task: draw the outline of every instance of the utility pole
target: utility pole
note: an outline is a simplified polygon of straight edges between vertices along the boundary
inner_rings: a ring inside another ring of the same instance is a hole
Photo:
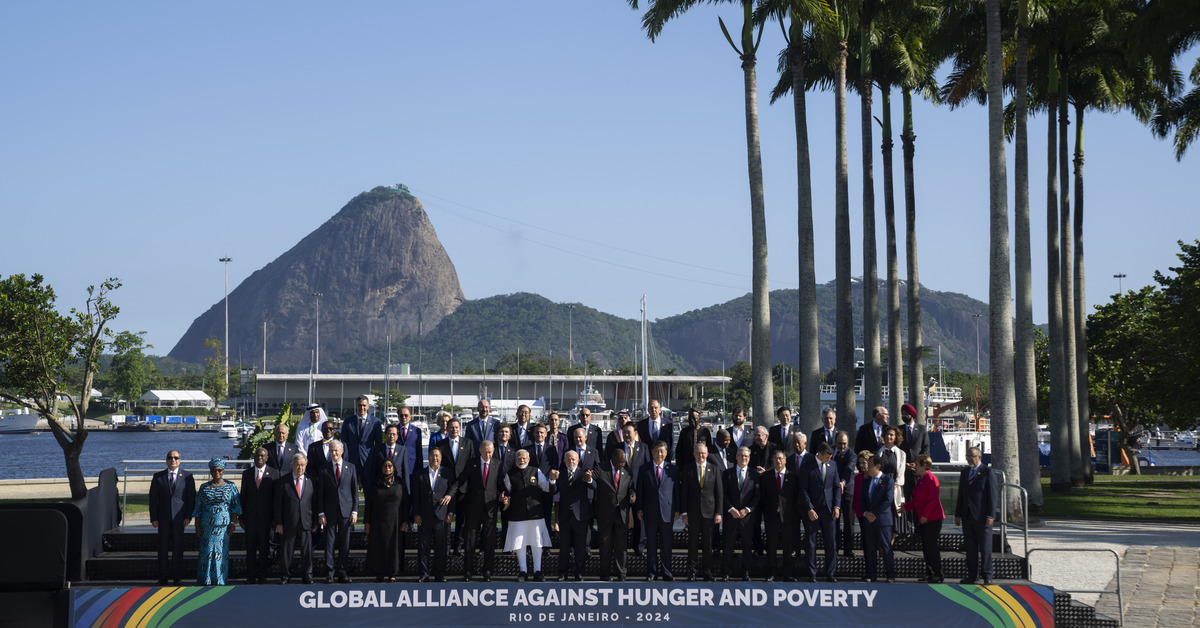
[[[981,375],[980,358],[980,343],[979,320],[983,316],[980,314],[973,314],[973,317],[976,319],[975,324],[976,329],[977,351],[977,375]]]
[[[567,306],[569,314],[569,368],[573,369],[573,310],[575,309],[575,305],[569,303]]]
[[[225,394],[228,399],[229,395],[229,324],[228,301],[228,263],[233,261],[231,257],[226,256],[219,259],[224,265],[224,275],[225,293],[224,297],[225,319],[225,337],[223,350],[225,354]]]
[[[1118,279],[1119,285],[1119,289],[1118,294],[1123,294],[1122,281],[1127,275],[1123,273],[1113,274],[1113,277]]]
[[[320,298],[324,294],[320,292],[313,292],[311,293],[316,299],[316,309],[317,313],[316,320],[316,336],[315,359],[315,374],[319,376],[319,333],[320,311]]]

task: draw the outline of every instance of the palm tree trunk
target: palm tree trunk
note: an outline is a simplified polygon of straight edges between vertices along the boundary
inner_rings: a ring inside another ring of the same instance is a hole
[[[881,146],[884,193],[886,239],[888,344],[888,361],[889,415],[901,417],[900,406],[904,402],[903,381],[903,355],[901,331],[897,240],[895,214],[893,168],[893,148],[891,114],[890,85],[881,85]]]
[[[836,153],[835,222],[836,347],[837,391],[836,408],[839,428],[852,433],[857,425],[857,409],[855,403],[854,348],[851,273],[851,246],[848,195],[848,159],[846,129],[846,66],[848,54],[847,41],[843,39],[838,44],[836,67],[835,92]]]
[[[1072,443],[1077,447],[1078,439],[1071,439],[1071,429],[1066,419],[1062,381],[1064,377],[1062,343],[1061,283],[1058,226],[1057,132],[1058,78],[1054,52],[1051,50],[1047,99],[1047,303],[1049,327],[1049,359],[1050,397],[1049,401],[1050,427],[1052,437],[1051,454],[1051,489],[1059,493],[1071,490],[1071,477],[1074,466],[1071,455]]]
[[[881,404],[879,305],[875,208],[875,196],[873,172],[873,155],[872,80],[870,75],[869,20],[867,11],[861,11],[860,28],[861,44],[860,48],[861,74],[859,90],[861,105],[861,124],[863,231],[863,282],[864,398],[866,408],[873,408]],[[893,422],[900,422],[899,413],[892,415]]]
[[[745,88],[745,108],[748,166],[751,200],[753,274],[752,307],[752,380],[754,409],[756,420],[762,421],[773,415],[773,391],[769,301],[767,240],[763,176],[757,110],[757,93],[754,54],[748,51],[742,57]]]
[[[1027,77],[1029,26],[1028,21],[1028,1],[1020,0],[1018,12],[1017,50],[1015,94],[1015,298],[1016,309],[1015,358],[1015,391],[1018,425],[1018,443],[1020,451],[1020,484],[1027,492],[1031,511],[1040,512],[1044,504],[1041,487],[1038,444],[1037,402],[1032,304],[1031,239],[1030,228],[1029,171],[1027,125],[1028,112],[1027,99]]]
[[[1083,261],[1084,257],[1083,244],[1083,172],[1084,158],[1083,135],[1084,106],[1076,103],[1076,134],[1074,164],[1075,200],[1076,204],[1073,227],[1074,253],[1074,325],[1076,393],[1082,451],[1086,452],[1090,451],[1090,417],[1088,397],[1089,387],[1089,374],[1086,335],[1086,309]],[[1094,481],[1092,466],[1085,461],[1081,468],[1086,484]]]
[[[1013,359],[1009,240],[1008,227],[1007,188],[1003,122],[1000,0],[987,0],[987,81],[988,85],[990,236],[989,325],[989,369],[991,392],[992,466],[1005,472],[1010,482],[1019,478],[1019,452],[1017,446],[1017,432],[1015,398],[1013,388]],[[1008,501],[1009,520],[1024,520],[1020,501],[1014,491],[1004,491],[1001,496]]]
[[[820,411],[820,379],[818,344],[818,318],[817,314],[814,239],[811,181],[811,166],[807,128],[802,22],[793,16],[790,46],[797,154],[799,300],[799,357],[798,368],[800,401],[799,410],[801,424],[806,431],[816,428]]]
[[[1064,400],[1065,415],[1073,443],[1071,451],[1073,486],[1081,486],[1084,482],[1083,467],[1090,463],[1090,447],[1083,446],[1089,437],[1087,430],[1080,431],[1076,387],[1074,318],[1072,241],[1069,231],[1071,223],[1070,194],[1070,184],[1064,180],[1060,188],[1059,219],[1061,294],[1062,310],[1063,386],[1060,390]],[[1068,136],[1069,114],[1068,102],[1070,70],[1064,58],[1061,68],[1059,102],[1059,170],[1065,178],[1070,171],[1068,164]]]
[[[918,268],[914,167],[915,155],[915,136],[913,123],[911,87],[902,87],[903,117],[902,144],[905,194],[908,339],[909,399],[918,412],[917,422],[921,424],[927,423],[924,389],[923,358],[919,275]]]

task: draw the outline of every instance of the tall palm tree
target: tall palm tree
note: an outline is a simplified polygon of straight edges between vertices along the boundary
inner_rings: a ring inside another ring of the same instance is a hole
[[[767,241],[763,177],[757,107],[756,54],[762,31],[760,26],[758,40],[754,36],[753,0],[729,0],[742,5],[743,21],[738,47],[719,17],[719,25],[727,40],[739,56],[744,76],[744,98],[752,235],[752,375],[753,407],[755,420],[768,423],[773,413],[773,392],[769,299]],[[666,22],[698,4],[700,0],[650,0],[642,20],[643,27],[652,42],[660,35]],[[638,0],[629,0],[630,7],[638,9]]]
[[[992,447],[993,466],[1003,470],[1012,480],[1019,477],[1019,463],[1013,383],[1013,361],[1009,241],[1008,234],[1007,181],[1004,144],[1002,51],[1001,40],[1000,0],[987,0],[987,94],[989,136],[990,258],[989,304],[989,345]],[[1004,494],[1009,501],[1009,517],[1023,519],[1020,500],[1011,491]]]
[[[848,190],[848,164],[846,118],[846,71],[851,20],[846,0],[828,0],[836,16],[835,91],[835,313],[836,329],[836,411],[840,428],[850,432],[857,426],[855,379],[854,338],[851,267],[851,245]]]
[[[1153,64],[1156,80],[1166,91],[1165,98],[1158,102],[1151,123],[1151,131],[1158,137],[1165,138],[1174,132],[1174,150],[1176,159],[1181,160],[1188,147],[1200,137],[1200,58],[1195,59],[1189,74],[1193,88],[1184,95],[1182,82],[1174,78],[1175,72],[1174,62],[1180,56],[1187,53],[1200,39],[1200,4],[1192,0],[1160,0],[1149,4],[1136,18],[1126,39],[1129,44],[1131,55],[1148,57]]]
[[[872,0],[861,0],[858,12],[860,73],[859,81],[862,169],[863,239],[863,296],[864,400],[866,409],[880,405],[881,397],[879,310],[879,291],[877,255],[873,151],[872,86],[872,23],[876,3]],[[891,415],[894,422],[899,422],[900,414]]]

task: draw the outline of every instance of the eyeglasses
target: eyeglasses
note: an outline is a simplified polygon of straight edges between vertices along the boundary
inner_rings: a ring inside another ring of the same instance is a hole
[[[170,460],[179,460],[180,458],[180,456],[168,456],[167,459]]]

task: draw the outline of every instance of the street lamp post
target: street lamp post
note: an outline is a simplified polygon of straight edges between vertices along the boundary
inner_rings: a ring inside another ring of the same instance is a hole
[[[314,292],[310,293],[316,298],[316,309],[317,313],[316,318],[316,331],[315,364],[315,374],[319,376],[319,333],[320,311],[320,299],[323,293],[319,292]]]
[[[1122,281],[1127,275],[1123,273],[1113,274],[1113,277],[1118,279],[1119,285],[1119,289],[1118,293],[1123,295]]]
[[[977,375],[981,374],[980,359],[980,343],[979,320],[983,316],[980,314],[973,314],[973,317],[976,319],[975,324],[976,329],[977,351]]]
[[[225,393],[226,397],[230,397],[229,390],[229,324],[228,301],[228,263],[234,260],[230,257],[226,256],[219,259],[224,265],[224,286],[225,332],[224,346],[225,358]]]
[[[569,368],[573,369],[573,310],[575,309],[575,305],[568,304],[567,306],[569,314]]]

